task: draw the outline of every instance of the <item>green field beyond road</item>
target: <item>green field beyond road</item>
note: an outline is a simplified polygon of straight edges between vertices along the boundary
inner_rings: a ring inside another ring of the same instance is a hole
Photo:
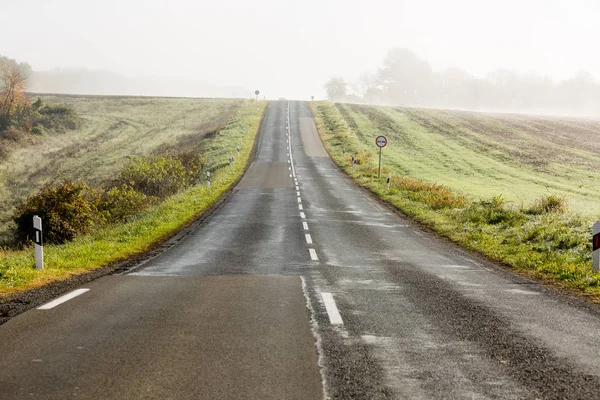
[[[542,195],[556,194],[565,198],[571,211],[595,218],[600,217],[600,163],[600,143],[596,140],[600,133],[600,120],[477,113],[456,111],[336,104],[337,108],[356,137],[361,149],[376,151],[375,138],[379,133],[388,137],[388,145],[383,151],[383,165],[395,172],[430,182],[446,185],[474,200],[501,195],[504,199],[517,205],[531,203]]]

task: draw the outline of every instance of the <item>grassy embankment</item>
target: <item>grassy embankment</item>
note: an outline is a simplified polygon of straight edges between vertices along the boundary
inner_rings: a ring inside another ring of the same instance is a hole
[[[600,147],[592,139],[600,133],[600,121],[586,120],[492,115],[461,112],[337,104],[320,102],[312,104],[320,135],[334,161],[360,184],[413,218],[467,248],[472,249],[511,266],[521,273],[579,290],[600,299],[600,275],[591,274],[591,223],[600,216],[600,179],[595,162],[600,152]],[[377,180],[377,149],[373,141],[380,133],[387,136],[389,145],[384,150],[382,178]],[[391,189],[386,189],[385,180],[388,173],[393,175]],[[351,154],[357,154],[358,166],[351,169]]]
[[[36,144],[16,151],[2,167],[4,209],[2,216],[4,224],[11,214],[11,208],[19,201],[45,184],[65,179],[82,180],[92,184],[100,184],[114,178],[128,161],[129,156],[159,153],[163,150],[198,150],[202,154],[204,168],[212,170],[210,190],[203,182],[167,199],[125,223],[103,227],[91,235],[76,238],[73,242],[62,245],[45,245],[46,268],[42,271],[35,270],[32,248],[21,251],[0,250],[0,295],[39,286],[54,280],[61,279],[131,257],[144,252],[172,235],[215,203],[243,172],[249,158],[265,104],[239,100],[77,97],[61,97],[55,101],[70,104],[85,120],[84,128],[75,132],[44,138]],[[233,167],[228,166],[229,155],[237,156]],[[240,156],[236,154],[239,146]]]

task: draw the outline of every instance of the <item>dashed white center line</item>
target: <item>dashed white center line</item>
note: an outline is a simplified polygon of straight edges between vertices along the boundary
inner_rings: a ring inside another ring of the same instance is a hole
[[[309,228],[307,222],[302,222],[304,230],[309,230]]]
[[[298,203],[302,203],[301,197],[297,197],[297,199]]]
[[[298,205],[299,209],[299,210],[303,210],[303,205],[301,204]]]
[[[90,290],[91,289],[84,288],[82,289],[78,289],[71,292],[56,299],[37,308],[39,310],[48,310],[53,308]]]
[[[305,213],[304,212],[300,212],[300,215],[301,219],[305,219],[306,217]]]
[[[333,325],[343,325],[343,321],[332,294],[323,292],[321,294],[330,322]]]
[[[297,196],[300,196],[300,193],[297,189]]]
[[[305,234],[306,242],[309,244],[313,244],[312,238],[310,234]]]
[[[318,257],[315,249],[311,248],[310,247],[309,251],[311,259],[311,260],[316,261],[318,261]]]
[[[299,186],[297,186],[295,187],[298,192],[299,190]]]

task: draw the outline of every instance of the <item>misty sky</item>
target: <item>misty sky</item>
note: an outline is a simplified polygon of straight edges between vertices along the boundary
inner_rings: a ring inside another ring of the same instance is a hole
[[[204,81],[219,85],[234,85],[260,89],[270,98],[284,97],[301,99],[324,96],[322,85],[329,77],[338,74],[352,80],[364,71],[377,69],[386,53],[391,47],[406,47],[428,60],[435,71],[456,65],[479,77],[496,68],[532,71],[558,79],[570,78],[577,70],[586,69],[600,80],[600,1],[596,0],[454,0],[450,1],[438,0],[308,0],[288,2],[279,0],[222,0],[218,1],[188,0],[104,0],[100,1],[72,0],[0,0],[0,54],[30,63],[36,71],[61,67],[81,67],[114,71],[127,76],[173,77]]]

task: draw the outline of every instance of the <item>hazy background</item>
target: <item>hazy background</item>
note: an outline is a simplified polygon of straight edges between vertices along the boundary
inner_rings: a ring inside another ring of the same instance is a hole
[[[259,88],[268,98],[324,98],[324,83],[334,75],[351,81],[367,71],[377,72],[390,48],[407,48],[428,62],[435,72],[454,66],[459,67],[470,75],[482,78],[499,69],[529,72],[554,80],[570,79],[584,69],[595,79],[600,78],[600,22],[600,3],[596,0],[512,0],[492,1],[470,0],[396,0],[392,1],[308,0],[289,2],[270,0],[241,1],[133,0],[76,1],[72,0],[0,0],[0,54],[30,64],[35,71],[68,70],[61,72],[63,79],[73,72],[80,80],[95,81],[97,93],[203,96],[231,95],[240,96]],[[65,81],[59,87],[78,87]],[[47,74],[37,76],[43,84]]]

